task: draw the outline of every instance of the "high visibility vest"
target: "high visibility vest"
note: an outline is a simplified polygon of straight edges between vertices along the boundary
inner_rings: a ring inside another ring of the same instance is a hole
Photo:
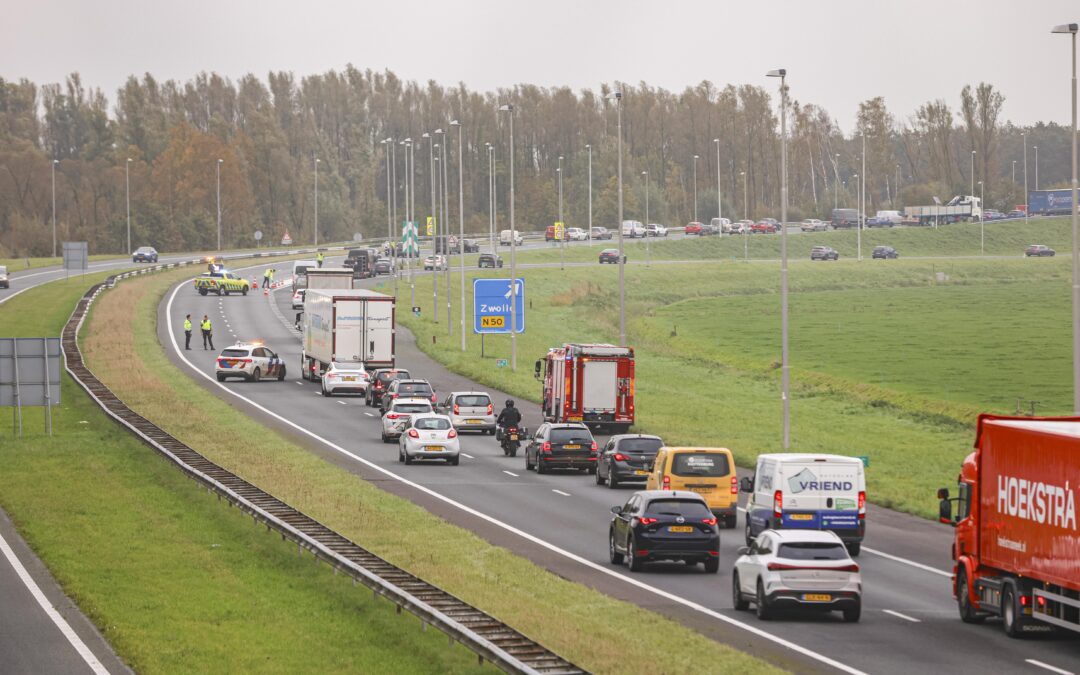
[[[266,276],[272,280],[274,276],[274,269],[270,269],[266,272]]]
[[[201,329],[206,331],[210,331],[211,329],[211,321],[208,319],[206,319],[201,322]]]
[[[324,258],[323,254],[319,253],[321,254],[318,254],[317,259],[318,262],[323,262]]]
[[[190,320],[189,319],[185,319],[184,324],[184,330],[190,332],[192,329],[192,324]]]

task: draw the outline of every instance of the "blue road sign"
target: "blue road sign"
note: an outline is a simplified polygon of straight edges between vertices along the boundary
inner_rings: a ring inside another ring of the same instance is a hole
[[[510,279],[474,278],[474,333],[499,334],[509,334],[511,322],[511,304]],[[516,333],[525,333],[525,325],[524,280],[519,278],[515,284],[516,294]]]

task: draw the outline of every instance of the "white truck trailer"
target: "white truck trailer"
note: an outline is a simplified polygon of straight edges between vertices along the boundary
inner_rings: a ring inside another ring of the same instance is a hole
[[[301,375],[306,379],[318,381],[332,362],[362,364],[368,370],[394,367],[395,341],[395,301],[393,297],[363,289],[309,289],[305,298],[302,331]]]
[[[345,267],[340,268],[323,268],[309,269],[307,272],[307,289],[354,289],[353,274],[353,270]]]
[[[938,204],[923,206],[909,206],[904,209],[905,220],[927,226],[934,226],[941,224],[978,220],[982,218],[981,198],[973,196],[958,195],[944,205]]]

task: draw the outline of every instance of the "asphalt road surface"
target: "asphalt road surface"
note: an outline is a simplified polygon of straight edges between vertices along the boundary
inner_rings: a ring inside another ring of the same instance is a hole
[[[1022,640],[1008,640],[995,620],[978,627],[960,622],[950,588],[950,528],[870,505],[867,536],[859,562],[864,582],[863,616],[859,624],[844,624],[838,615],[793,614],[766,623],[732,609],[729,572],[743,539],[742,518],[736,531],[722,531],[721,574],[712,575],[677,564],[652,564],[639,574],[611,565],[606,558],[610,506],[623,503],[636,488],[629,486],[614,490],[594,485],[593,476],[570,471],[542,475],[524,471],[524,457],[505,458],[492,437],[463,435],[461,466],[398,463],[396,444],[381,443],[379,414],[355,397],[322,398],[318,385],[299,379],[299,337],[292,329],[291,291],[222,298],[197,296],[187,284],[179,284],[159,307],[159,338],[172,358],[197,381],[224,400],[273,427],[289,431],[314,452],[346,468],[560,574],[677,619],[710,636],[799,672],[834,671],[905,674],[915,672],[1047,672],[1038,662],[1066,672],[1080,671],[1080,643],[1070,636],[1042,635]],[[286,381],[216,383],[213,373],[214,351],[176,349],[185,313],[210,315],[216,326],[215,342],[220,350],[232,340],[260,339],[284,357],[289,369]],[[410,334],[399,326],[397,334],[397,364],[432,382],[437,392],[487,389],[497,403],[509,397],[455,375],[418,351]],[[526,426],[534,429],[541,420],[537,406],[522,402]],[[243,274],[261,274],[262,265]]]

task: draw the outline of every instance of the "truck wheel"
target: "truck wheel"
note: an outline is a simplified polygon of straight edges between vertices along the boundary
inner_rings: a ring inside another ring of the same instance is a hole
[[[309,380],[307,370],[305,366],[304,360],[302,357],[300,366],[301,376],[303,380]]]
[[[1003,594],[1001,610],[1004,632],[1011,638],[1018,638],[1022,636],[1023,630],[1026,623],[1024,619],[1021,607],[1019,605],[1018,596],[1014,588],[1008,587]]]
[[[984,622],[986,617],[976,612],[971,603],[969,595],[966,569],[962,566],[958,568],[957,577],[957,598],[958,608],[961,620],[966,623],[976,624],[980,624]]]
[[[859,557],[861,550],[861,543],[853,543],[847,545],[848,553],[853,557]]]

